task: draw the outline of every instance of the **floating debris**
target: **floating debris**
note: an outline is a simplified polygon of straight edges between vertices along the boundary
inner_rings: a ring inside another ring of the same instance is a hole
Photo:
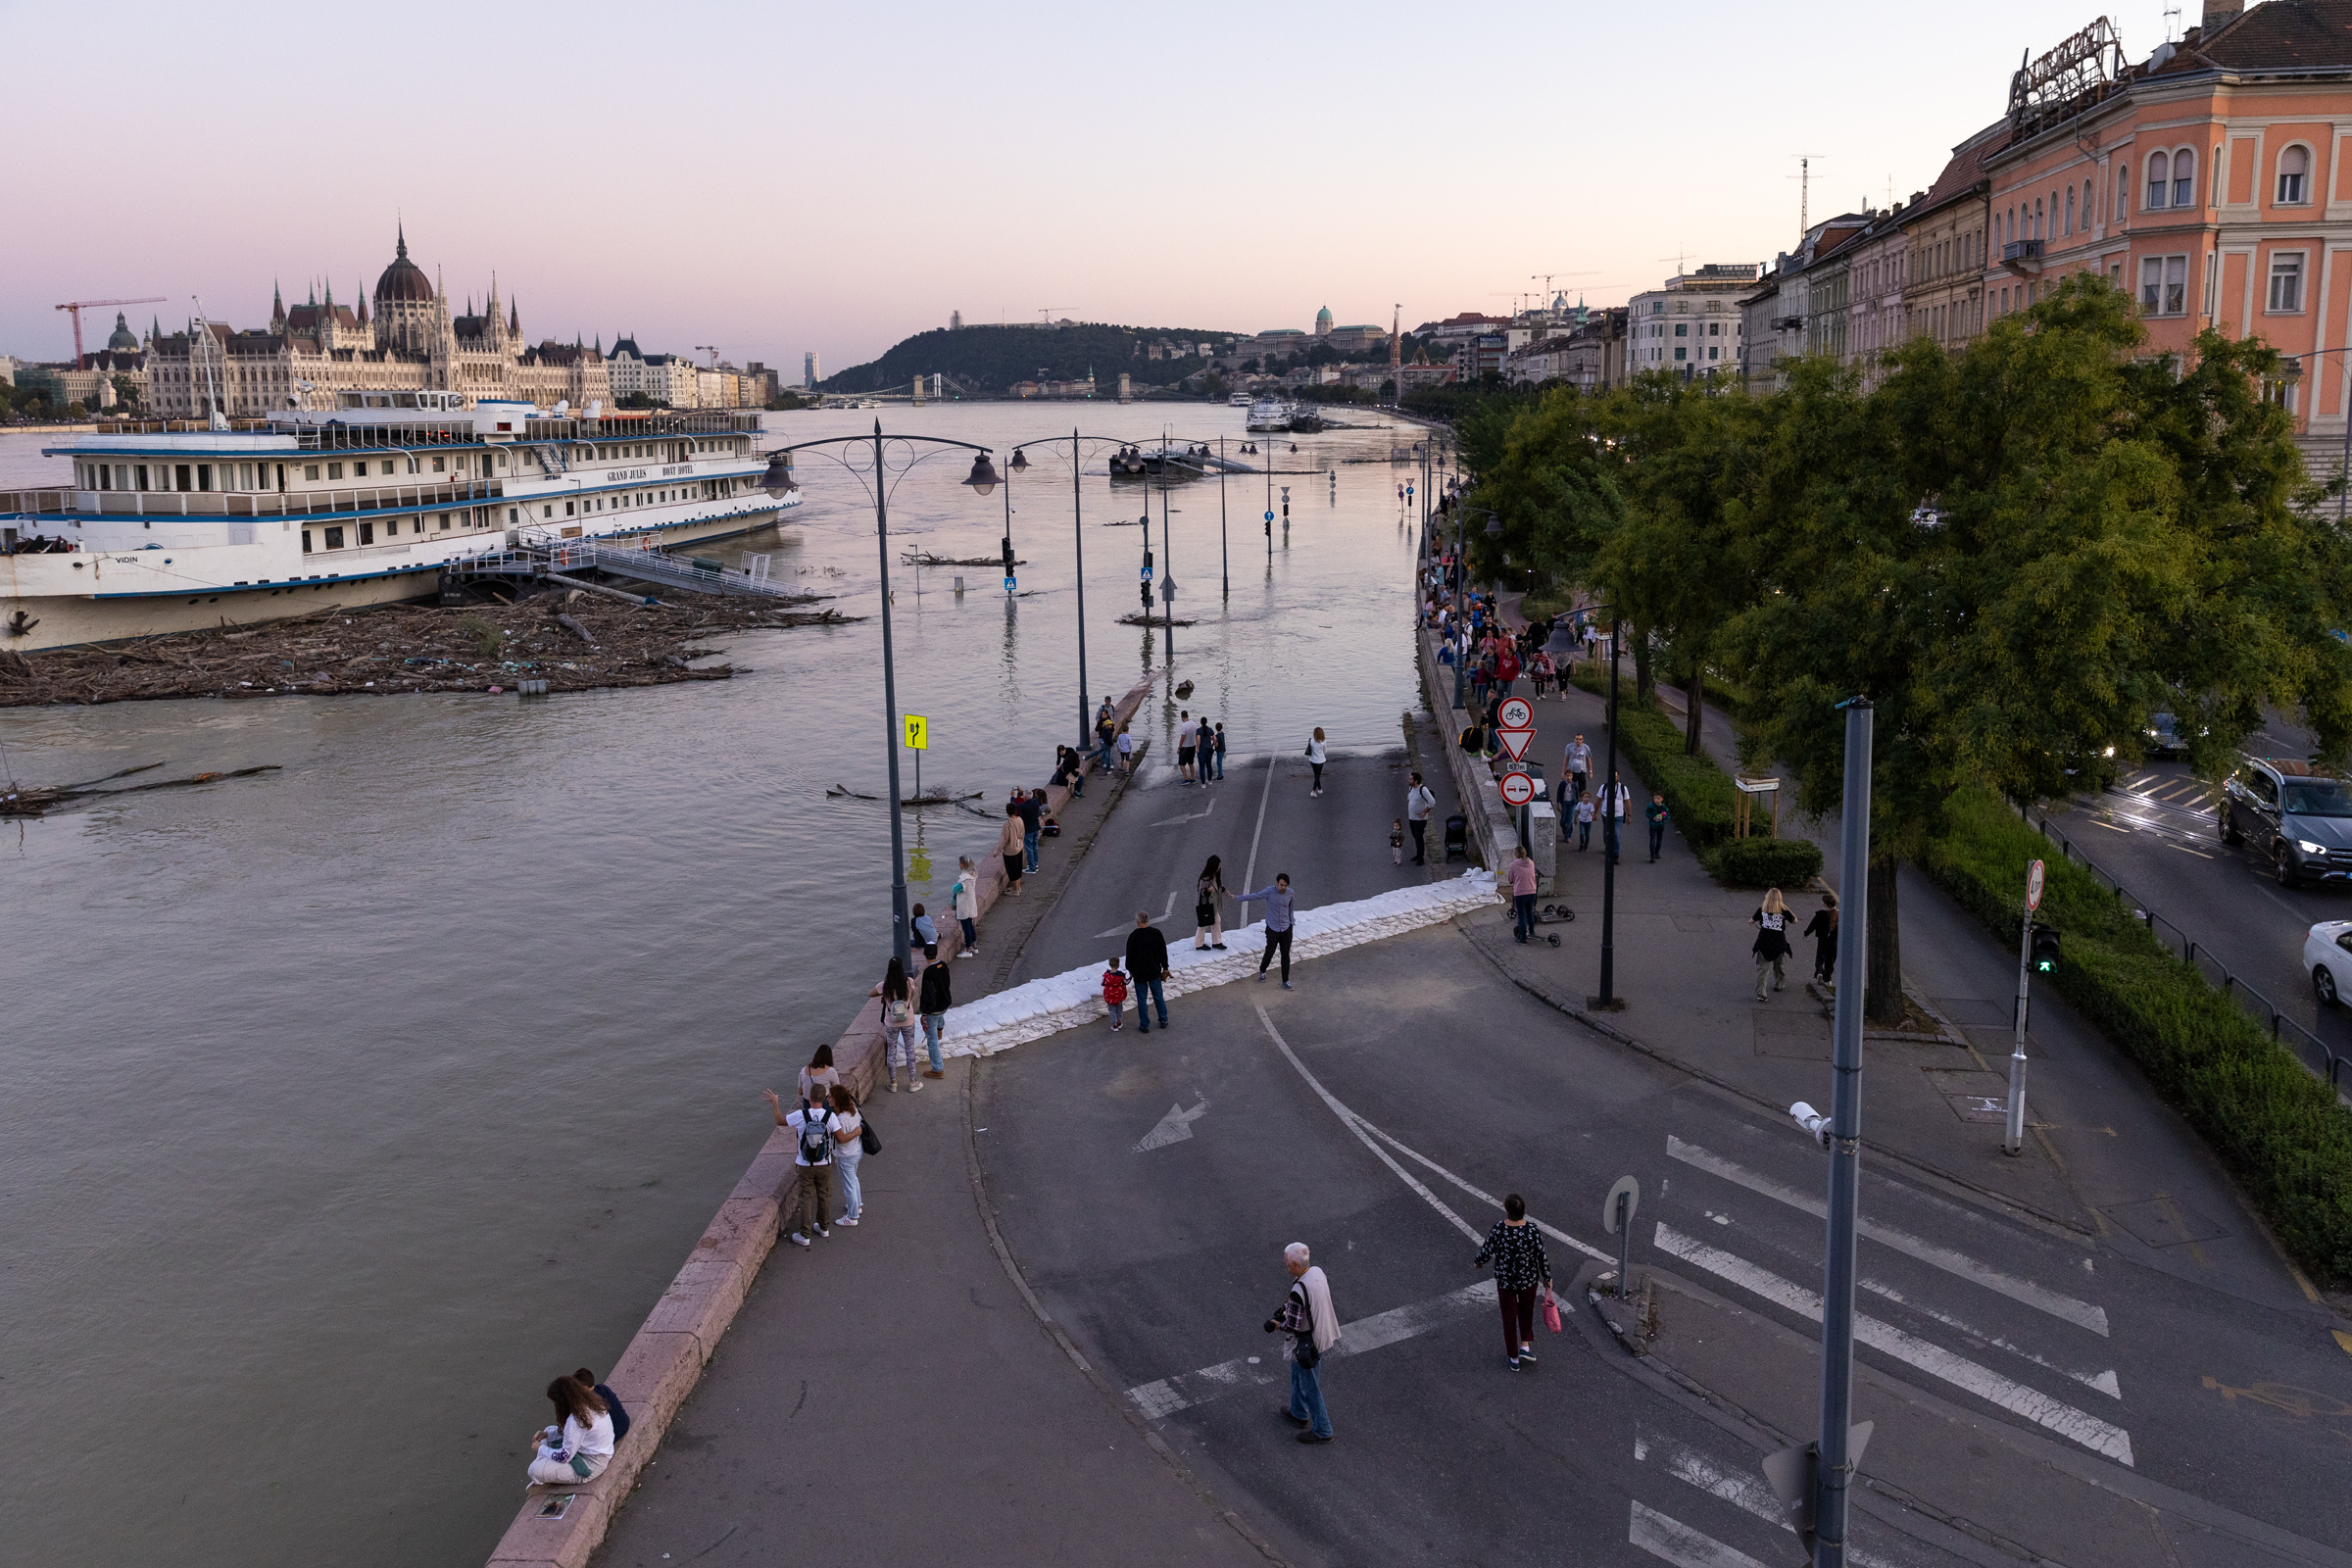
[[[50,808],[76,801],[194,785],[280,770],[280,764],[264,764],[229,770],[209,771],[182,778],[149,782],[113,789],[102,788],[113,781],[152,770],[165,764],[157,762],[131,767],[83,783],[48,786],[0,785],[0,816],[39,816]]]

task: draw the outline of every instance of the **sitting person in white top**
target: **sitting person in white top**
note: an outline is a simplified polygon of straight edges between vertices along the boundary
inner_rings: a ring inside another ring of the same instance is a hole
[[[615,1442],[612,1418],[605,1402],[592,1388],[569,1376],[558,1377],[546,1391],[561,1423],[533,1434],[536,1455],[526,1473],[531,1484],[568,1486],[595,1479],[611,1461]]]

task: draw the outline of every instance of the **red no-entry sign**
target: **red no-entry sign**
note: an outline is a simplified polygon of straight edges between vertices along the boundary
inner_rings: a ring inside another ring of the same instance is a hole
[[[1515,808],[1527,805],[1535,799],[1536,785],[1532,776],[1522,771],[1513,771],[1504,775],[1499,782],[1500,792],[1505,803]]]

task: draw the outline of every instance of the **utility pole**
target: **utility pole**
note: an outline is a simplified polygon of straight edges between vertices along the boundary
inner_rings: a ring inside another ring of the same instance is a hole
[[[1588,998],[1589,1006],[1611,1011],[1623,1005],[1613,993],[1613,889],[1618,854],[1616,762],[1620,713],[1620,662],[1622,622],[1616,607],[1611,605],[1610,674],[1606,758],[1601,780],[1601,811],[1604,837],[1602,934],[1598,995]]]
[[[1839,877],[1846,895],[1840,912],[1838,943],[1839,981],[1835,1002],[1832,1107],[1826,1138],[1830,1153],[1823,1328],[1823,1357],[1814,1547],[1816,1568],[1844,1568],[1853,1457],[1850,1452],[1864,1003],[1866,988],[1872,766],[1875,710],[1869,699],[1857,697],[1847,703]]]
[[[2013,1053],[2010,1063],[2009,1090],[2003,1150],[2012,1156],[2022,1152],[2027,1072],[2027,1033],[2030,998],[2030,978],[2034,954],[2036,913],[2044,886],[2044,862],[2035,858],[2029,867],[2026,906],[2022,923]]]
[[[1220,549],[1223,598],[1230,599],[1230,573],[1228,532],[1227,477],[1225,452],[1226,438],[1221,434],[1219,438]]]

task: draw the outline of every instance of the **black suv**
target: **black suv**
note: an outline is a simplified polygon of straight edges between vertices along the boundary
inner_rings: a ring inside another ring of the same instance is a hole
[[[2225,784],[2218,824],[2222,840],[2232,847],[2250,842],[2256,854],[2268,859],[2279,884],[2291,887],[2310,881],[2352,881],[2352,782],[2318,772],[2307,762],[2291,760],[2246,758]]]

